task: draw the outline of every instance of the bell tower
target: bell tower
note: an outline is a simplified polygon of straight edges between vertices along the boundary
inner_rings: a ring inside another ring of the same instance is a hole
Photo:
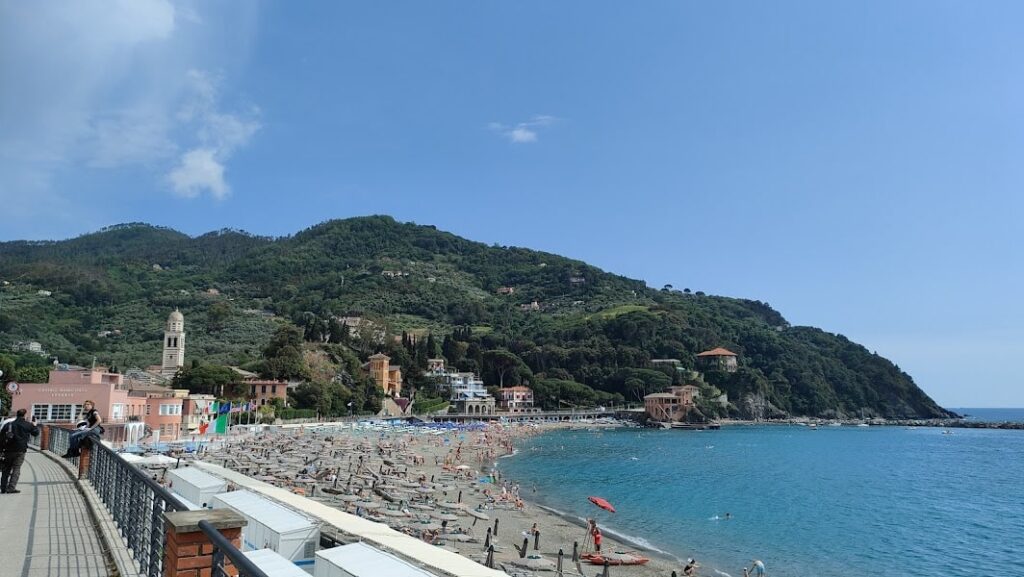
[[[161,374],[167,377],[173,377],[184,364],[185,344],[184,319],[179,310],[175,309],[168,317],[164,335],[163,352],[161,367]]]

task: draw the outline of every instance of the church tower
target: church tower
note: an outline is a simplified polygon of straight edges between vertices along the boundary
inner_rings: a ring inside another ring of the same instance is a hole
[[[161,375],[172,378],[184,364],[185,347],[184,317],[176,308],[168,317],[164,337]]]

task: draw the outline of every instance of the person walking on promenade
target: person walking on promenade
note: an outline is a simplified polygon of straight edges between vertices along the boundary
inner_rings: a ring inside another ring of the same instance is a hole
[[[0,493],[9,494],[21,493],[16,487],[20,476],[20,470],[24,461],[28,446],[29,436],[39,436],[39,430],[35,423],[26,421],[25,416],[27,412],[25,409],[18,409],[15,420],[9,422],[0,429],[0,441],[3,445],[2,450],[2,466],[0,466]]]
[[[86,438],[91,437],[98,442],[103,430],[101,425],[102,419],[91,400],[87,400],[83,404],[82,420],[86,423],[86,428],[71,434],[69,440],[69,446],[68,451],[61,457],[66,458],[72,458],[80,456],[80,445]]]

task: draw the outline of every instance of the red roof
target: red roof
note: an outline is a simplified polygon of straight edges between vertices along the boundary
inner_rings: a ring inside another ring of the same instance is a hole
[[[700,353],[696,356],[699,357],[726,356],[738,356],[737,354],[730,351],[721,347],[719,347],[714,349]]]

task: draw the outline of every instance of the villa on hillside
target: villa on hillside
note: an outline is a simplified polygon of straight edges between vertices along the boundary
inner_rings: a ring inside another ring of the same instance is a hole
[[[513,386],[499,389],[499,408],[512,413],[516,413],[533,412],[537,410],[534,406],[534,393],[529,387],[521,386]]]
[[[645,411],[650,419],[659,422],[681,422],[686,420],[687,413],[695,406],[694,399],[700,396],[700,389],[694,385],[672,386],[668,392],[648,394],[644,397]]]
[[[444,359],[437,358],[428,360],[428,369],[424,372],[424,376],[434,380],[441,389],[448,392],[449,400],[453,405],[456,412],[463,414],[494,414],[496,406],[495,399],[487,392],[483,382],[475,373],[451,370],[447,368]]]
[[[707,370],[720,370],[728,372],[735,372],[738,367],[738,355],[722,347],[719,347],[714,349],[702,352],[697,355],[697,359],[698,367]]]

